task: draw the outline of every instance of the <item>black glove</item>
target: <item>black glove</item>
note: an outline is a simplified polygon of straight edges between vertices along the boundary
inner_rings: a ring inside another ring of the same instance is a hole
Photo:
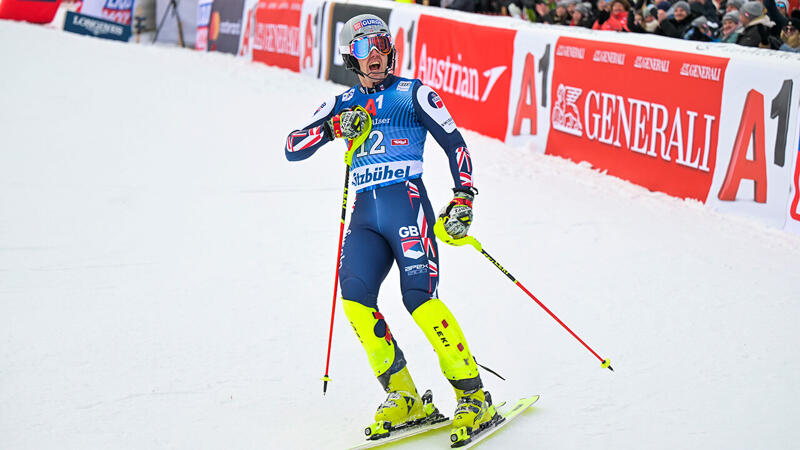
[[[470,226],[473,218],[472,206],[474,198],[478,191],[473,188],[465,188],[463,189],[454,189],[454,197],[452,201],[440,211],[439,217],[444,219],[444,227],[447,233],[454,238],[462,238],[467,235]]]

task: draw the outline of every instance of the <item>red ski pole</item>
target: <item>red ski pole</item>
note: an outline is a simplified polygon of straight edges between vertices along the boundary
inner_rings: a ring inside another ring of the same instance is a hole
[[[477,250],[491,262],[544,310],[601,362],[601,367],[610,369],[613,372],[609,359],[605,359],[600,356],[549,309],[525,287],[494,258],[487,252],[483,249],[481,244],[473,236],[466,236],[462,238],[454,238],[447,234],[444,228],[444,219],[440,218],[434,226],[435,235],[441,240],[450,245],[458,246],[469,245]]]
[[[323,395],[326,394],[328,382],[333,380],[329,377],[330,358],[332,343],[332,337],[336,306],[339,270],[345,223],[349,184],[350,166],[351,165],[353,152],[364,143],[370,132],[372,123],[370,114],[362,106],[358,106],[354,109],[362,109],[368,118],[366,123],[362,126],[362,134],[351,141],[345,154],[346,171],[345,172],[342,206],[338,244],[331,313],[325,372],[322,378],[323,382]]]

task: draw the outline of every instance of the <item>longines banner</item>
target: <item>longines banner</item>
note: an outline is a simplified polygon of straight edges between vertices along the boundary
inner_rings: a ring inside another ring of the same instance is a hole
[[[214,0],[211,10],[210,20],[208,28],[208,41],[207,46],[209,51],[215,51],[233,54],[237,54],[238,52],[241,35],[243,29],[244,9],[244,0]]]

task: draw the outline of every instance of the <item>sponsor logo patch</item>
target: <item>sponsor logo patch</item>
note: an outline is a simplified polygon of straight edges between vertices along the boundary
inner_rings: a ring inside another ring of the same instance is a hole
[[[357,31],[364,27],[371,26],[380,26],[382,25],[381,21],[380,21],[376,19],[366,19],[361,21],[354,24],[353,27],[354,30]]]
[[[437,109],[441,109],[444,105],[442,100],[440,96],[434,92],[430,92],[428,96],[428,101],[431,106]]]
[[[409,91],[413,83],[414,82],[408,81],[402,81],[398,83],[397,90],[400,91]]]
[[[342,101],[348,101],[352,99],[354,95],[354,89],[350,89],[342,95]]]
[[[408,145],[408,139],[402,138],[404,139],[391,139],[391,145],[396,146],[404,146]]]

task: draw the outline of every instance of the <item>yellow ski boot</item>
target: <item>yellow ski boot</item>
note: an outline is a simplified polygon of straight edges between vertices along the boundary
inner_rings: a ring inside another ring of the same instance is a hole
[[[495,406],[492,403],[490,394],[482,389],[478,389],[474,391],[463,391],[455,389],[458,402],[455,412],[450,437],[451,443],[451,447],[460,447],[469,443],[474,435],[497,422],[502,421],[502,417],[497,414]]]
[[[408,369],[405,367],[398,372],[390,376],[387,390],[388,395],[385,401],[379,406],[375,415],[375,422],[364,430],[368,439],[375,440],[389,436],[390,432],[428,423],[435,423],[446,419],[433,404],[431,390],[426,391],[424,395],[420,397],[410,376]]]

